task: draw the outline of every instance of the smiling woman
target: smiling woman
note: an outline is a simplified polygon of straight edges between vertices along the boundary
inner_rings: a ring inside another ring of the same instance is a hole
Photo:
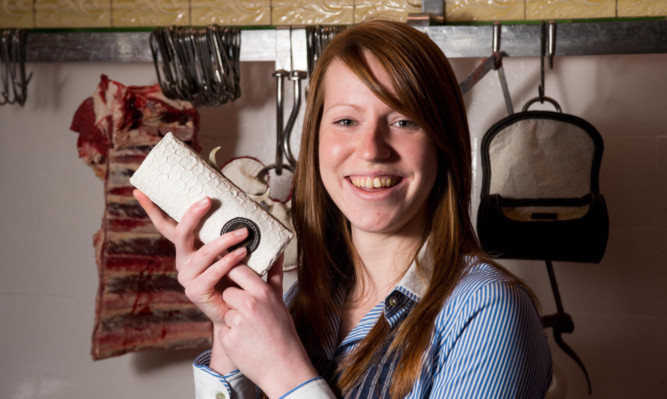
[[[349,29],[335,37],[321,55],[311,79],[292,205],[298,244],[298,282],[282,300],[281,264],[274,265],[265,282],[243,264],[245,254],[228,250],[247,235],[244,230],[228,233],[198,248],[194,238],[197,225],[210,208],[210,199],[194,205],[176,225],[139,192],[137,197],[162,233],[176,244],[178,275],[187,295],[214,323],[213,349],[194,361],[197,398],[254,397],[256,386],[270,398],[442,398],[446,397],[543,398],[551,381],[551,356],[531,292],[523,283],[487,258],[481,251],[470,222],[471,152],[466,115],[458,85],[446,57],[429,38],[406,24],[374,20]]]

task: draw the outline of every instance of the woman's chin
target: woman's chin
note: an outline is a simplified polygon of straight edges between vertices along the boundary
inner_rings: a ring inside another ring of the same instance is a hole
[[[397,215],[380,214],[372,215],[372,217],[356,218],[348,218],[348,219],[353,230],[361,233],[385,235],[397,234],[406,231],[410,230],[411,221],[396,217]]]

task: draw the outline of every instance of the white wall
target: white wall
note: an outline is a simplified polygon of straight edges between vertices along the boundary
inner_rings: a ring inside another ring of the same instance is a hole
[[[89,356],[97,278],[91,235],[100,227],[103,209],[102,183],[76,156],[76,135],[68,128],[78,104],[93,92],[102,72],[125,84],[146,85],[156,82],[152,64],[76,64],[28,64],[33,74],[26,106],[0,106],[0,271],[0,398],[117,398],[122,397],[163,398],[192,397],[190,362],[197,350],[132,354],[95,362]],[[666,269],[667,211],[667,135],[664,130],[667,55],[556,58],[555,70],[547,72],[546,93],[561,103],[564,111],[584,118],[597,127],[606,141],[600,183],[609,208],[611,229],[607,254],[600,264],[555,263],[565,310],[571,314],[576,325],[574,333],[565,338],[585,362],[593,381],[593,398],[662,397],[667,395],[662,359],[667,358],[664,331],[667,327],[667,273]],[[243,63],[243,98],[230,107],[202,110],[202,144],[208,149],[215,145],[226,146],[218,159],[251,154],[270,164],[275,149],[272,64]],[[490,125],[504,116],[505,108],[497,78],[493,71],[466,96],[477,152],[480,138]],[[505,67],[516,108],[537,94],[540,62],[536,59],[505,59]],[[542,262],[506,262],[508,266],[528,281],[540,297],[545,314],[556,311]],[[569,398],[586,398],[584,377],[570,359],[554,348],[555,365],[564,373]],[[453,60],[458,75],[463,78],[478,60]]]
[[[667,397],[663,360],[667,357],[667,344],[664,339],[664,331],[667,326],[667,289],[667,200],[667,131],[664,126],[667,104],[664,95],[667,85],[667,55],[658,55],[555,58],[554,70],[546,70],[546,94],[557,100],[565,112],[584,118],[595,126],[603,137],[605,146],[600,177],[600,189],[606,200],[610,219],[610,233],[606,254],[600,264],[553,262],[565,311],[572,316],[575,326],[574,333],[563,337],[586,364],[593,386],[593,397],[608,398],[640,397],[645,398]],[[497,76],[488,76],[468,94],[471,128],[478,142],[492,122],[499,120],[505,111]],[[516,110],[536,95],[539,76],[539,59],[506,59],[504,63]],[[503,263],[529,282],[539,295],[545,315],[556,312],[544,262],[508,261]],[[587,398],[584,376],[572,360],[552,344],[556,367],[563,371],[567,384],[568,398]]]

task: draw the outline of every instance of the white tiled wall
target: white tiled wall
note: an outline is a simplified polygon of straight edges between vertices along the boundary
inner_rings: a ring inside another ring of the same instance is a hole
[[[34,72],[26,107],[0,106],[0,272],[0,399],[131,398],[193,398],[190,365],[196,351],[141,353],[95,362],[89,356],[97,278],[91,235],[100,227],[103,208],[102,184],[76,156],[76,134],[68,130],[75,108],[93,91],[101,73],[126,84],[147,85],[156,81],[152,64],[29,64],[28,69]],[[609,207],[611,230],[607,254],[600,264],[554,263],[565,308],[574,318],[575,332],[564,337],[585,362],[593,382],[593,398],[667,397],[662,359],[667,358],[664,332],[667,328],[667,244],[667,135],[665,127],[667,80],[664,76],[667,55],[556,58],[555,70],[547,71],[546,92],[562,104],[564,111],[584,118],[597,127],[605,141],[600,186]],[[202,143],[206,149],[221,144],[225,149],[218,159],[239,155],[252,155],[269,164],[274,153],[274,114],[272,64],[244,63],[242,67],[243,98],[236,104],[218,109],[202,109]],[[492,71],[466,97],[477,152],[482,134],[493,123],[504,116],[505,109],[497,77]],[[504,64],[516,110],[538,93],[539,59],[505,59]],[[555,310],[544,265],[538,262],[505,262],[532,285],[540,298],[545,314]],[[565,376],[568,398],[586,398],[585,381],[573,361],[554,348],[555,365]],[[453,60],[458,75],[462,79],[479,60]]]
[[[0,27],[11,28],[90,28],[147,27],[177,25],[187,25],[204,26],[211,23],[226,25],[253,25],[352,24],[372,18],[383,18],[406,21],[409,13],[419,13],[422,9],[422,0],[91,0],[66,1],[49,0],[3,0],[0,10]],[[518,21],[525,20],[654,17],[667,15],[667,2],[662,0],[444,0],[444,18],[450,22],[491,21]]]

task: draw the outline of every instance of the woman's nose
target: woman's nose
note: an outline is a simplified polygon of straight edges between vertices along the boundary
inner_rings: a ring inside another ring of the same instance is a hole
[[[360,158],[369,161],[374,161],[386,159],[391,155],[391,149],[389,144],[387,141],[387,132],[378,124],[370,124],[361,132],[361,136],[357,146],[357,153]]]

